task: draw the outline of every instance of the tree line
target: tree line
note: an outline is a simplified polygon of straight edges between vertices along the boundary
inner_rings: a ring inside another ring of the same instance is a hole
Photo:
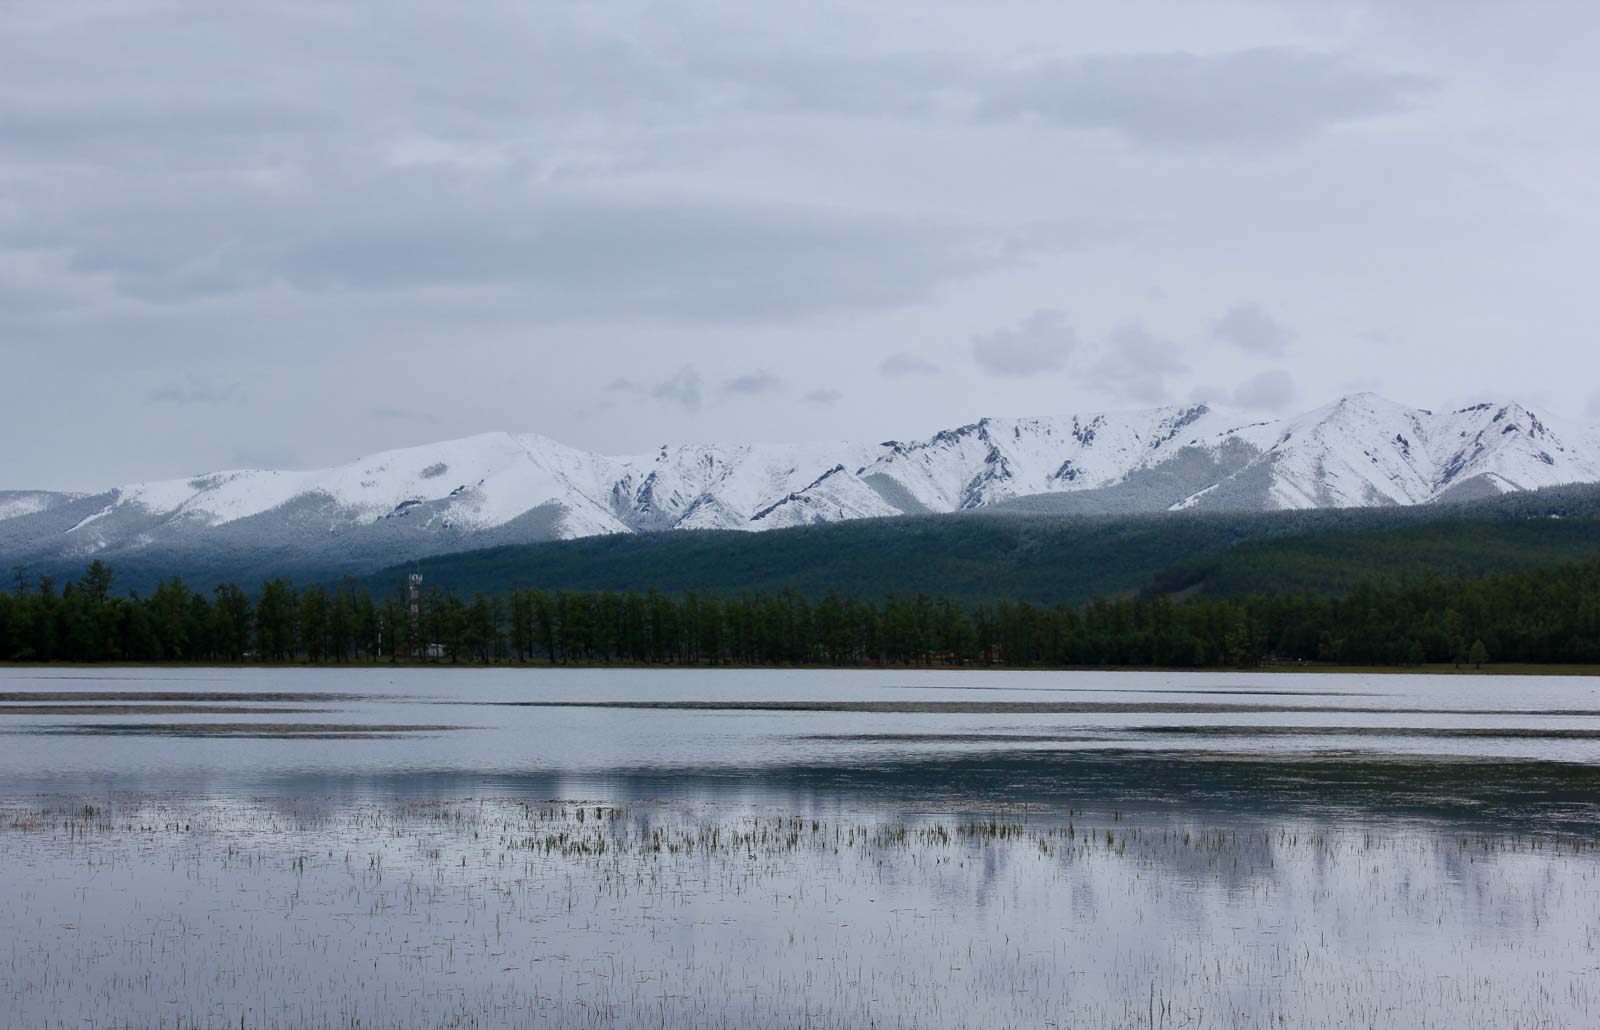
[[[0,591],[0,659],[28,662],[369,662],[384,660],[455,663],[497,662],[791,665],[926,665],[1242,667],[1273,660],[1392,665],[1450,662],[1600,663],[1600,562],[1451,580],[1431,578],[1403,584],[1368,583],[1336,598],[1308,594],[1180,601],[1167,595],[1097,600],[1082,606],[1006,602],[968,605],[943,597],[892,595],[873,601],[830,593],[814,600],[790,590],[727,597],[664,593],[544,591],[533,587],[467,597],[435,587],[412,599],[404,582],[379,597],[349,581],[335,586],[268,580],[254,595],[228,582],[201,593],[172,576],[147,594],[115,592],[113,570],[96,560],[78,580],[61,583],[16,568],[10,589]]]

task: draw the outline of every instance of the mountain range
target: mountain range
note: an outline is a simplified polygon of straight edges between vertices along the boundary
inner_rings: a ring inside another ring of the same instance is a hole
[[[1209,404],[1035,418],[988,418],[919,440],[828,444],[667,444],[639,456],[596,455],[534,434],[491,433],[373,455],[319,471],[238,470],[126,485],[90,494],[0,490],[0,561],[45,564],[129,559],[181,569],[198,563],[303,564],[314,560],[345,569],[373,568],[426,555],[511,543],[681,529],[759,530],[885,516],[983,510],[1067,513],[1133,513],[1188,509],[1244,511],[1428,504],[1600,479],[1600,431],[1509,403],[1484,403],[1438,414],[1359,393],[1293,417],[1264,422]]]

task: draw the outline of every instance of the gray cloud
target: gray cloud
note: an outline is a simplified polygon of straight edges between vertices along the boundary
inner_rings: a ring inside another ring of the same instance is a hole
[[[512,177],[479,185],[482,195],[432,174],[393,172],[380,183],[324,183],[323,188],[291,199],[243,196],[223,185],[211,197],[143,196],[87,204],[88,210],[44,207],[22,215],[12,235],[27,244],[65,252],[72,272],[107,282],[126,298],[164,304],[195,303],[233,294],[286,290],[312,298],[347,293],[425,296],[431,291],[491,291],[516,299],[521,318],[543,321],[632,317],[701,321],[791,319],[829,312],[905,305],[926,299],[945,284],[1031,260],[1044,253],[1092,245],[1113,232],[1101,221],[1052,226],[1048,234],[1033,226],[974,225],[783,203],[759,204],[664,195],[643,199],[603,199],[545,191],[541,200],[506,203],[526,186]]]
[[[647,382],[627,377],[616,377],[606,383],[603,389],[607,394],[625,394],[632,397],[656,401],[687,413],[699,412],[707,400],[702,376],[694,365],[684,365],[663,379]],[[723,385],[719,395],[760,393],[766,387],[761,378],[765,373],[756,372],[727,381]],[[584,410],[588,414],[612,410],[615,402],[607,400]]]
[[[1033,313],[1014,326],[997,330],[974,338],[972,342],[972,353],[979,366],[989,373],[1004,376],[1025,376],[1062,370],[1079,345],[1078,337],[1062,312],[1054,309],[1043,309]]]
[[[788,208],[739,208],[688,201],[616,206],[575,203],[557,209],[525,211],[513,220],[462,214],[449,222],[395,220],[380,215],[337,234],[292,245],[274,262],[291,283],[305,289],[397,290],[436,286],[510,285],[525,291],[533,310],[557,318],[618,314],[722,319],[785,317],[829,309],[909,303],[945,282],[993,266],[979,233],[873,215]]]
[[[353,5],[344,15],[245,9],[204,20],[181,8],[133,3],[124,18],[14,19],[0,58],[15,70],[0,81],[0,161],[19,171],[17,204],[0,237],[65,255],[72,270],[142,302],[191,303],[245,291],[412,293],[473,288],[517,291],[522,318],[770,319],[916,303],[977,274],[1126,236],[1126,226],[1057,211],[1019,223],[930,217],[927,211],[824,207],[803,199],[675,188],[619,189],[631,176],[704,159],[692,150],[636,153],[628,127],[652,131],[669,112],[677,125],[818,114],[961,127],[997,120],[1116,131],[1137,142],[1285,142],[1341,121],[1397,110],[1424,85],[1416,76],[1371,69],[1348,57],[1273,47],[1230,52],[1092,55],[1020,65],[970,54],[788,45],[741,33],[739,48],[725,46],[727,15],[695,10],[680,22],[585,17],[558,8],[487,2],[444,19],[424,9]],[[339,45],[341,35],[382,20],[383,48]],[[92,53],[96,76],[73,75],[57,53]],[[617,127],[599,146],[592,142],[595,122]],[[230,43],[251,38],[246,54]]]
[[[1586,413],[1588,417],[1595,419],[1600,420],[1600,390],[1597,390],[1589,395],[1586,405]]]
[[[1281,413],[1288,409],[1295,399],[1297,392],[1293,378],[1286,370],[1278,369],[1263,372],[1240,384],[1233,392],[1231,398],[1233,404],[1241,408]]]
[[[1304,139],[1336,124],[1400,111],[1432,84],[1419,75],[1371,69],[1340,55],[1270,47],[1215,54],[1173,53],[1097,55],[1068,61],[1050,62],[1000,78],[978,104],[982,112],[992,117],[1030,116],[1065,126],[1115,130],[1137,142],[1157,145],[1282,144]]]
[[[274,440],[258,440],[244,443],[234,448],[228,464],[236,468],[263,469],[280,469],[306,467],[298,451]]]
[[[604,392],[611,394],[624,394],[637,398],[652,400],[692,413],[700,410],[706,399],[702,378],[698,369],[691,365],[684,365],[665,378],[654,382],[644,382],[630,377],[615,377],[604,385]],[[591,412],[611,410],[614,402],[607,400],[587,410]],[[737,379],[724,385],[724,393],[736,390]]]
[[[648,393],[651,398],[680,407],[691,412],[699,410],[703,402],[701,378],[697,370],[691,366],[684,366],[667,379],[649,388]]]
[[[1547,389],[1580,414],[1597,377],[1584,279],[1591,192],[1570,170],[1593,164],[1592,145],[1559,115],[1600,83],[1583,41],[1600,29],[1600,12],[1575,5],[1563,19],[1519,19],[1488,4],[1453,7],[1449,33],[1422,32],[1401,5],[1341,4],[1310,20],[1295,0],[1229,6],[1165,5],[1160,13],[1003,0],[977,7],[847,3],[826,5],[485,0],[458,6],[378,2],[201,5],[158,0],[70,3],[12,0],[0,36],[0,368],[13,388],[0,412],[0,437],[31,445],[0,449],[0,485],[86,487],[225,466],[242,447],[269,463],[326,463],[451,431],[528,430],[615,454],[667,439],[877,438],[993,414],[1048,410],[1071,380],[1075,405],[1130,406],[1189,393],[1192,376],[1109,354],[1087,336],[1062,375],[987,375],[941,344],[952,326],[997,327],[1057,294],[1080,331],[1137,317],[1192,332],[1221,401],[1254,372],[1280,367],[1320,402],[1346,378],[1380,371],[1398,401],[1454,396],[1487,383],[1511,399]],[[1290,344],[1284,334],[1213,336],[1209,317],[1240,298],[1294,298],[1343,349]],[[737,404],[726,380],[757,368],[781,370],[789,388]],[[987,343],[1003,369],[1058,362],[1008,337]],[[203,396],[224,383],[246,383],[249,401],[224,410]],[[882,387],[866,405],[845,376],[861,368]],[[1398,344],[1357,333],[1373,325],[1395,327]],[[852,394],[830,409],[813,384]]]
[[[327,118],[311,105],[286,105],[247,99],[232,101],[183,96],[151,97],[104,96],[91,104],[70,98],[64,101],[51,98],[30,104],[11,101],[0,104],[0,129],[7,139],[4,148],[33,159],[93,158],[111,151],[125,157],[157,158],[174,147],[191,149],[209,144],[223,146],[274,136],[288,138],[327,127]]]
[[[1177,344],[1156,336],[1136,323],[1117,328],[1110,334],[1101,357],[1087,369],[1087,380],[1122,400],[1139,404],[1156,405],[1168,402],[1172,398],[1167,380],[1190,371]]]
[[[1029,121],[1066,129],[1111,131],[1132,142],[1146,146],[1285,145],[1308,139],[1334,126],[1403,111],[1436,85],[1427,76],[1373,66],[1346,55],[1282,46],[1204,53],[1180,51],[1098,54],[1026,63],[999,62],[934,52],[864,55],[835,53],[798,55],[788,52],[712,56],[687,70],[706,92],[718,92],[729,103],[764,112],[851,115],[916,122]]]
[[[1255,304],[1240,304],[1231,308],[1214,324],[1213,331],[1217,337],[1248,353],[1283,356],[1294,336],[1293,331]]]
[[[1331,125],[1400,111],[1432,86],[1425,76],[1378,66],[1347,54],[1281,45],[1222,50],[1162,48],[1020,60],[959,45],[915,47],[898,34],[873,46],[869,20],[842,9],[823,27],[788,10],[771,19],[723,8],[684,4],[667,20],[640,5],[619,4],[611,16],[554,5],[485,1],[443,15],[426,7],[354,3],[334,12],[308,8],[245,8],[203,19],[181,6],[134,1],[112,18],[95,12],[55,19],[12,14],[7,25],[17,43],[10,62],[37,88],[15,94],[0,114],[6,133],[35,155],[81,153],[88,147],[142,148],[154,155],[179,140],[184,146],[254,144],[270,134],[317,131],[348,138],[357,113],[395,101],[446,144],[478,141],[499,127],[561,119],[657,122],[664,116],[836,115],[919,122],[1028,118],[1070,128],[1112,129],[1140,143],[1273,142],[1303,138]],[[75,44],[99,50],[95,79],[87,81],[52,60],[53,52]],[[460,148],[415,146],[400,152],[411,161],[461,159]],[[207,84],[205,91],[175,93],[165,86],[187,74]],[[334,104],[319,87],[329,82],[370,88],[343,90]],[[350,45],[381,28],[383,46]],[[182,54],[184,62],[152,63],[147,54]],[[253,42],[247,51],[230,45],[243,35]],[[292,63],[297,75],[271,74]]]
[[[146,399],[151,404],[182,406],[205,405],[238,405],[244,403],[246,396],[243,385],[237,382],[214,382],[190,376],[183,384],[168,384],[147,392]]]
[[[830,406],[842,399],[843,395],[839,390],[826,387],[820,387],[807,392],[802,398],[805,403],[820,406]]]
[[[732,378],[724,383],[723,388],[726,393],[738,395],[753,396],[771,395],[783,392],[786,384],[781,378],[765,370],[756,370]]]
[[[865,207],[832,207],[807,198],[666,186],[631,188],[629,177],[679,159],[669,153],[640,157],[619,141],[592,146],[588,119],[649,129],[668,111],[690,120],[766,110],[776,63],[729,59],[708,39],[682,38],[666,22],[640,24],[675,37],[663,48],[596,18],[489,1],[448,20],[422,10],[353,6],[350,22],[383,21],[383,52],[336,46],[315,12],[238,12],[211,20],[135,1],[127,18],[15,19],[12,48],[0,41],[0,65],[29,71],[0,110],[0,165],[15,169],[15,207],[0,209],[0,244],[59,254],[70,272],[140,303],[195,304],[239,294],[303,296],[315,302],[345,292],[413,299],[460,291],[491,292],[523,321],[640,318],[704,321],[791,319],[923,302],[949,284],[1046,255],[1102,243],[1126,232],[1102,217],[967,221]],[[99,45],[96,78],[73,76],[42,55]],[[818,54],[817,60],[892,69],[896,60]],[[789,85],[826,94],[833,86],[802,76]],[[222,58],[240,36],[253,39],[251,51]],[[329,83],[361,80],[361,90],[331,90]],[[800,106],[827,109],[833,101],[818,95]],[[476,55],[471,62],[439,61],[451,53]],[[18,292],[0,277],[0,296]]]
[[[370,414],[377,419],[388,421],[411,422],[428,425],[436,425],[441,424],[443,420],[438,416],[429,412],[391,406],[384,406],[380,405],[370,409]]]
[[[888,355],[879,364],[878,369],[881,374],[893,378],[900,378],[916,376],[933,376],[942,374],[942,368],[935,363],[913,353],[907,352],[896,352]]]

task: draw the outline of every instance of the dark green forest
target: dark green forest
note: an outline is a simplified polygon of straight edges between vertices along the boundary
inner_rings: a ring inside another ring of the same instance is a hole
[[[830,592],[814,600],[795,590],[754,591],[735,596],[517,588],[468,596],[436,585],[420,593],[414,606],[403,580],[378,596],[353,581],[333,586],[269,580],[254,595],[228,583],[200,593],[171,577],[147,595],[116,592],[114,571],[97,561],[78,579],[59,584],[18,570],[12,589],[0,593],[0,657],[16,661],[143,662],[369,662],[391,658],[459,664],[496,662],[799,665],[927,665],[1243,667],[1282,660],[1367,665],[1600,662],[1600,561],[1448,580],[1430,576],[1408,583],[1369,581],[1335,597],[1308,592],[1178,601],[1167,594],[1045,605],[1024,601],[970,603],[917,592],[867,599]]]
[[[1460,503],[1400,507],[1257,512],[1213,511],[1078,515],[993,510],[859,520],[757,532],[678,530],[499,546],[408,558],[404,564],[381,568],[286,547],[266,548],[229,544],[180,553],[159,547],[133,548],[99,556],[116,566],[119,593],[135,588],[148,595],[175,573],[201,591],[232,582],[253,595],[277,576],[339,589],[349,574],[367,591],[382,594],[409,571],[461,594],[501,594],[530,583],[550,590],[685,593],[725,598],[793,590],[815,603],[831,592],[861,598],[939,593],[968,605],[1012,600],[1044,605],[1088,603],[1095,598],[1159,593],[1219,597],[1261,593],[1342,593],[1365,581],[1403,582],[1430,574],[1450,578],[1600,559],[1600,485],[1581,485],[1507,494]],[[25,561],[32,576],[52,575],[60,584],[82,575],[82,559],[0,553],[0,569]]]
[[[726,598],[791,590],[817,602],[830,592],[862,598],[939,593],[969,605],[1010,600],[1052,605],[1130,594],[1178,593],[1222,597],[1261,593],[1343,593],[1363,582],[1403,582],[1429,574],[1448,579],[1600,558],[1600,488],[1580,487],[1514,494],[1466,505],[1255,513],[1164,513],[1159,515],[1070,517],[981,513],[867,520],[763,532],[711,531],[623,535],[493,548],[427,558],[365,577],[362,586],[379,593],[410,570],[460,593],[504,594],[521,584],[538,584],[549,590],[694,592]]]
[[[1214,598],[1311,591],[1323,594],[1344,594],[1367,582],[1412,582],[1430,576],[1448,579],[1600,559],[1600,520],[1539,518],[1513,521],[1444,520],[1378,532],[1318,534],[1243,542],[1223,553],[1176,565],[1156,575],[1144,589],[1145,594],[1197,592]]]

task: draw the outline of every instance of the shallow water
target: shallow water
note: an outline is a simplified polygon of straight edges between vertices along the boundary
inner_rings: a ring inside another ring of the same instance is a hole
[[[1600,1015],[1600,840],[1600,681],[1582,678],[1361,675],[475,669],[254,669],[0,670],[0,942],[0,1023],[249,1025],[681,1025],[942,1026],[1592,1025]]]
[[[1594,927],[1600,860],[1590,844],[1497,836],[1449,836],[1414,826],[1376,834],[1312,819],[1250,820],[1226,830],[1180,818],[1134,821],[1085,813],[1002,814],[987,821],[882,815],[816,819],[752,810],[640,802],[626,807],[514,802],[428,803],[366,800],[337,806],[221,802],[3,811],[0,837],[13,887],[0,898],[0,993],[9,1023],[259,1026],[498,1024],[728,1026],[1585,1026],[1600,1016],[1600,935]]]
[[[309,778],[385,794],[527,778],[583,784],[583,794],[604,797],[635,779],[650,781],[652,794],[677,780],[697,786],[741,771],[771,783],[787,769],[928,765],[1000,755],[1036,757],[1042,766],[1071,755],[1419,756],[1593,764],[1600,760],[1600,678],[1300,674],[1050,673],[979,671],[831,671],[352,667],[341,669],[0,669],[0,777],[21,793],[120,787],[201,794],[292,789]],[[543,707],[574,702],[724,705],[719,708]],[[812,703],[814,710],[747,709],[743,704]],[[843,704],[896,710],[826,710]]]

